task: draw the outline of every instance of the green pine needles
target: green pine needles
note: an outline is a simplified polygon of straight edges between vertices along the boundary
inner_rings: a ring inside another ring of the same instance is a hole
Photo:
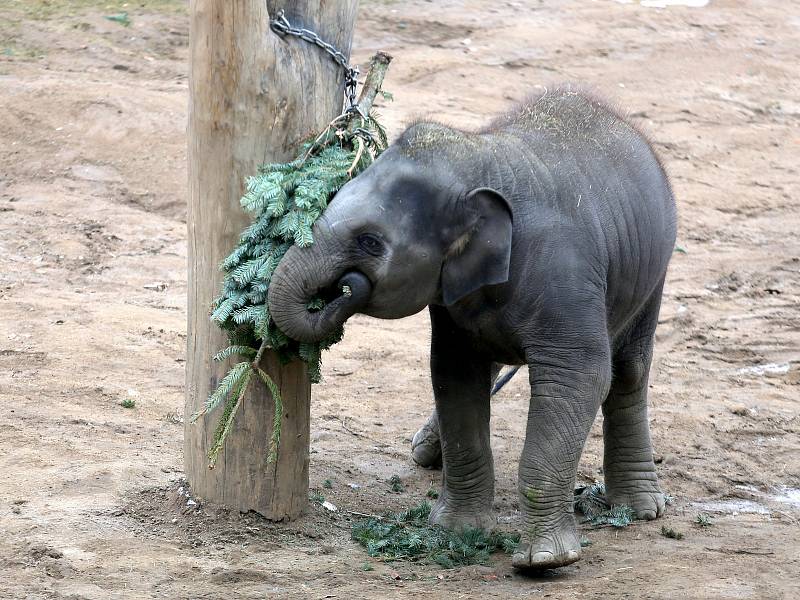
[[[426,501],[417,506],[396,514],[391,514],[381,518],[373,517],[354,523],[351,533],[352,539],[365,547],[370,557],[381,557],[385,561],[406,560],[437,564],[445,568],[487,563],[492,552],[501,550],[509,554],[513,552],[520,540],[519,534],[509,534],[497,531],[488,532],[482,529],[469,527],[458,530],[450,530],[427,524],[431,506]]]
[[[388,145],[385,131],[372,115],[364,116],[358,111],[349,111],[336,118],[317,138],[303,145],[299,157],[288,163],[263,165],[256,176],[248,178],[240,206],[253,217],[252,222],[242,233],[236,247],[221,265],[224,275],[222,294],[214,302],[211,319],[227,332],[230,345],[213,357],[216,362],[236,357],[244,360],[233,365],[193,420],[222,406],[223,410],[209,453],[210,467],[214,466],[250,383],[255,377],[268,387],[275,403],[275,415],[269,447],[268,463],[276,460],[280,439],[282,401],[278,387],[259,364],[265,349],[273,349],[284,363],[297,359],[307,362],[311,382],[318,383],[321,377],[320,366],[321,352],[340,340],[343,334],[343,327],[319,343],[301,343],[291,339],[278,329],[270,317],[267,300],[271,277],[282,258],[292,245],[307,247],[313,243],[312,228],[338,190],[348,181],[369,166]],[[313,299],[308,310],[320,310],[324,305],[323,299]]]
[[[594,484],[576,488],[574,492],[574,508],[583,514],[586,522],[594,526],[610,525],[616,528],[622,528],[631,524],[636,518],[636,514],[631,507],[624,505],[610,505],[605,497],[605,485],[601,482],[595,482]]]

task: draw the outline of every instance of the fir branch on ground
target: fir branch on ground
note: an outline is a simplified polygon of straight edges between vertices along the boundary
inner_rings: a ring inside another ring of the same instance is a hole
[[[695,520],[695,524],[702,528],[713,526],[713,522],[709,514],[703,513],[699,513]]]
[[[427,524],[431,506],[426,501],[401,513],[387,514],[384,519],[368,518],[353,524],[351,535],[353,540],[365,547],[369,556],[387,561],[402,560],[417,561],[428,564],[437,564],[445,568],[450,568],[475,564],[486,564],[493,552],[500,550],[511,554],[519,543],[520,535],[494,531],[490,532],[480,529],[468,527],[460,530],[450,530]]]
[[[678,540],[682,540],[685,536],[681,533],[676,531],[672,528],[669,528],[664,525],[662,525],[660,532],[662,536],[672,539]]]
[[[637,518],[632,508],[624,505],[610,505],[605,498],[605,485],[601,482],[596,482],[591,485],[576,488],[574,494],[574,509],[586,517],[584,521],[589,523],[593,526],[609,525],[619,528],[628,526]]]
[[[594,526],[609,525],[618,528],[628,527],[636,518],[635,513],[631,507],[623,505],[616,505],[591,519],[588,521]]]
[[[399,476],[395,474],[389,479],[388,483],[390,484],[390,488],[393,492],[398,493],[405,491],[405,488]]]

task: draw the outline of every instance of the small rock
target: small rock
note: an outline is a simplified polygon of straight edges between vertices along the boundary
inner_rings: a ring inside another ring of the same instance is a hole
[[[34,546],[29,553],[34,560],[38,560],[44,557],[48,557],[54,559],[59,559],[63,558],[63,553],[60,551],[54,548],[46,546]]]
[[[165,290],[168,288],[168,284],[163,282],[156,282],[152,283],[146,284],[143,287],[144,289],[156,291],[160,292]]]
[[[745,406],[739,405],[741,406],[736,406],[730,409],[732,413],[738,416],[747,417],[753,417],[757,414],[756,411],[752,409]]]

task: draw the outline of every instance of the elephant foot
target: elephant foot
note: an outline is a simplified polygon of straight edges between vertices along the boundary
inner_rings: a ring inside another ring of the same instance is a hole
[[[488,531],[492,529],[496,526],[496,520],[492,512],[491,502],[487,502],[485,506],[467,509],[453,506],[441,498],[440,498],[430,511],[429,522],[433,525],[437,525],[449,529],[456,530],[468,527],[483,529]]]
[[[442,467],[442,458],[440,437],[438,427],[438,421],[431,419],[421,428],[414,435],[412,441],[412,458],[415,463],[425,468],[437,469]]]
[[[633,486],[627,486],[621,489],[616,486],[606,487],[606,500],[612,505],[627,505],[633,509],[638,519],[651,520],[661,517],[664,513],[666,504],[665,497],[659,488],[657,482],[648,482],[644,484],[639,484],[637,489]]]
[[[552,569],[565,566],[578,561],[581,557],[581,544],[573,521],[572,523],[566,522],[560,526],[548,530],[544,533],[538,533],[536,527],[528,534],[523,536],[512,557],[512,566],[517,569],[524,570],[537,570]]]

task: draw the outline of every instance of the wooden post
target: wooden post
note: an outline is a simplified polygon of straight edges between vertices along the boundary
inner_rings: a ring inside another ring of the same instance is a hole
[[[309,28],[348,56],[358,0],[226,0],[192,0],[190,4],[190,97],[188,131],[189,190],[188,211],[188,322],[184,460],[186,475],[196,497],[243,511],[255,510],[273,521],[298,517],[308,502],[310,387],[303,363],[282,366],[269,352],[261,363],[280,388],[284,404],[281,445],[278,461],[267,468],[266,462],[273,415],[271,398],[263,385],[255,384],[244,401],[214,469],[209,469],[207,454],[221,410],[190,424],[190,416],[200,408],[231,364],[212,364],[211,356],[226,345],[226,336],[208,319],[212,300],[219,293],[222,276],[218,264],[232,249],[249,220],[238,204],[246,177],[255,174],[261,163],[282,161],[294,156],[299,142],[325,125],[342,110],[344,72],[323,50],[296,37],[281,38],[269,29],[269,17],[282,9],[292,25]]]

